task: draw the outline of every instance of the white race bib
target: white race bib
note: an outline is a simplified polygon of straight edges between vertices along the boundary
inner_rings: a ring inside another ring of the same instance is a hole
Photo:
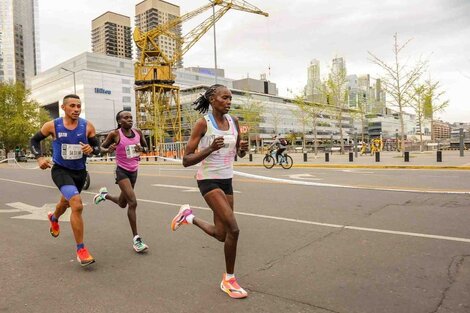
[[[127,145],[125,148],[126,153],[126,157],[129,159],[134,158],[140,156],[140,152],[137,152],[136,149],[136,145]]]
[[[61,147],[61,155],[64,160],[75,160],[83,158],[82,146],[79,144],[62,144]]]
[[[223,148],[220,149],[223,150],[221,149],[227,150],[231,150],[235,148],[236,144],[236,137],[233,135],[225,135],[223,136],[224,140],[224,144]]]

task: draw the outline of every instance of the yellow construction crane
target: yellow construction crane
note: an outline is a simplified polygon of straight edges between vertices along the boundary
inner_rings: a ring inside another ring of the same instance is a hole
[[[174,85],[175,77],[172,71],[186,52],[229,10],[233,9],[266,16],[269,14],[244,1],[232,0],[211,0],[208,4],[158,26],[146,32],[142,32],[137,26],[134,31],[133,37],[141,55],[135,66],[136,118],[138,127],[150,134],[151,140],[157,149],[160,144],[164,143],[165,137],[172,137],[174,142],[181,141],[181,111],[179,95],[179,87]],[[179,36],[175,30],[184,22],[204,12],[213,7],[218,7],[217,11],[183,36]],[[166,36],[175,40],[176,46],[174,55],[166,55],[158,45],[158,36]]]

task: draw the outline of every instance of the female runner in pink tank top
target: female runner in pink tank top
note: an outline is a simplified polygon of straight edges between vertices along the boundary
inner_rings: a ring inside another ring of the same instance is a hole
[[[134,187],[137,179],[138,168],[140,159],[140,152],[145,152],[147,147],[146,142],[140,130],[133,128],[133,120],[131,112],[123,110],[117,113],[116,118],[118,128],[110,132],[100,147],[102,153],[110,153],[115,152],[116,160],[116,183],[120,186],[121,192],[119,196],[113,196],[109,194],[106,187],[102,187],[99,193],[93,198],[96,205],[106,200],[110,200],[118,205],[122,208],[128,207],[127,213],[133,236],[133,247],[136,252],[140,253],[145,251],[149,248],[142,240],[137,231],[136,211],[137,203]]]

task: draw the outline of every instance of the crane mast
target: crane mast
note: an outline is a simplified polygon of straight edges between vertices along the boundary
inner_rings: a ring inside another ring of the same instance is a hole
[[[140,54],[139,60],[135,65],[135,81],[136,115],[137,127],[141,128],[145,134],[149,135],[154,146],[158,152],[160,144],[165,143],[165,138],[172,138],[174,143],[182,140],[181,133],[181,111],[179,93],[179,87],[174,85],[175,79],[173,70],[178,62],[182,60],[183,55],[219,20],[231,9],[268,16],[268,13],[264,12],[245,1],[235,0],[212,0],[212,2],[158,26],[146,32],[142,32],[139,28],[135,28],[133,37]],[[218,7],[218,10],[183,36],[178,36],[174,30],[184,22],[199,15],[213,7]],[[158,45],[158,36],[166,36],[175,40],[176,44],[175,54],[167,56]]]

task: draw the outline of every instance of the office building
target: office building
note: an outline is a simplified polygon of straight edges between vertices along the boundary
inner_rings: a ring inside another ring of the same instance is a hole
[[[180,17],[180,7],[168,2],[160,0],[145,0],[135,5],[135,26],[138,27],[141,31],[146,32],[157,27],[158,25],[166,23],[171,20]],[[160,47],[161,51],[171,59],[172,59],[174,54],[180,47],[176,39],[161,34],[158,38],[157,45]],[[176,38],[182,38],[182,32],[181,23],[172,30]],[[176,67],[182,67],[182,60],[176,63]],[[137,51],[138,57],[140,57],[139,51]]]
[[[0,0],[0,81],[24,82],[28,87],[30,79],[40,71],[39,37],[38,5],[37,0]]]
[[[81,98],[82,106],[81,117],[92,121],[98,134],[105,134],[116,127],[115,114],[122,110],[130,110],[135,117],[134,72],[133,61],[90,52],[85,52],[77,56],[61,63],[39,74],[32,79],[31,96],[55,118],[64,115],[60,107],[64,95],[75,93]]]
[[[120,58],[132,59],[132,42],[131,35],[130,18],[126,16],[109,11],[92,20],[92,51],[95,53],[103,54]]]
[[[321,98],[321,94],[320,87],[321,89],[320,68],[320,62],[315,59],[310,62],[310,65],[307,70],[307,84],[305,88],[305,92],[306,100],[314,102],[320,102]]]

